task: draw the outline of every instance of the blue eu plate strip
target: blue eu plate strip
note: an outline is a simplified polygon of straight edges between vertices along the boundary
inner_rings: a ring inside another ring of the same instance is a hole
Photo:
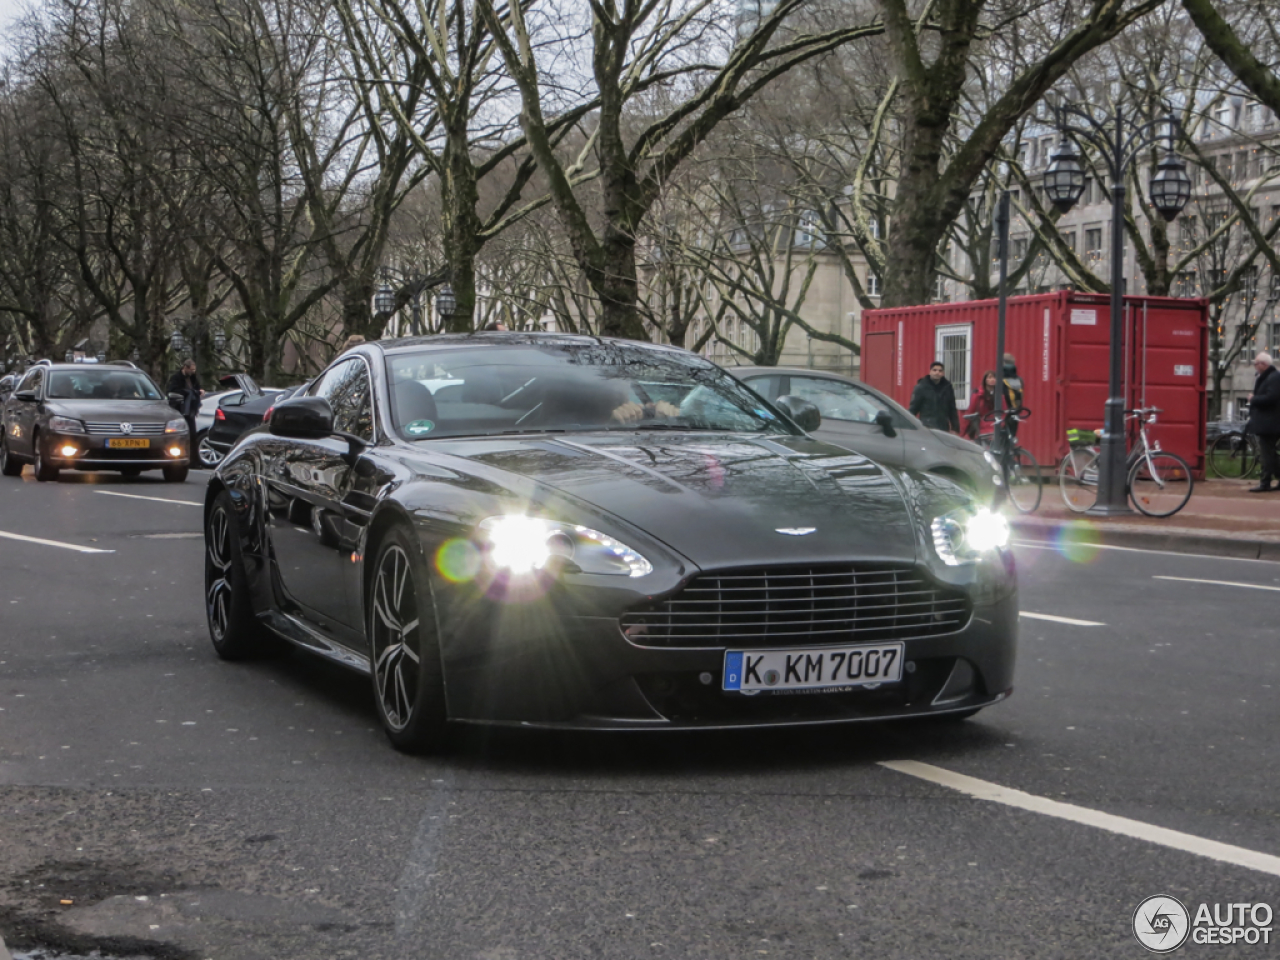
[[[725,657],[723,685],[723,690],[740,690],[742,680],[743,652],[727,652]]]

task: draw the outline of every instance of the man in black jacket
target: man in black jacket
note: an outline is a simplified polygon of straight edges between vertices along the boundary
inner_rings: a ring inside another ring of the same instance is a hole
[[[954,387],[944,376],[944,365],[936,360],[930,367],[929,374],[918,381],[910,399],[909,410],[930,428],[959,433],[960,427]]]
[[[1247,429],[1258,437],[1260,452],[1261,476],[1258,486],[1250,488],[1250,492],[1265,492],[1273,489],[1273,480],[1280,479],[1280,472],[1277,468],[1277,443],[1280,439],[1280,373],[1275,368],[1270,354],[1261,351],[1255,356],[1254,366],[1257,373],[1254,390],[1249,398],[1250,414]]]
[[[193,444],[196,431],[195,420],[204,392],[201,388],[195,361],[189,358],[184,360],[180,370],[173,374],[168,383],[168,393],[182,395],[183,399],[179,412],[186,419]]]

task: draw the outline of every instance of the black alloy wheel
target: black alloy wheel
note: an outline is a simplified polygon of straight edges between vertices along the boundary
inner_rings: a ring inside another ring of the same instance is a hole
[[[407,753],[439,752],[446,744],[447,725],[442,668],[430,589],[409,532],[394,527],[380,543],[369,588],[368,631],[374,697],[380,718],[393,747]]]
[[[254,616],[248,590],[248,584],[239,544],[238,527],[230,494],[225,490],[218,493],[205,525],[205,605],[210,637],[217,655],[224,660],[240,660],[272,654],[278,650],[280,644]]]
[[[19,476],[22,472],[23,466],[22,462],[14,455],[9,450],[7,440],[0,437],[0,474],[11,477]]]
[[[43,451],[43,441],[37,432],[33,437],[33,463],[37,481],[45,482],[58,481],[60,469],[56,464],[49,462]]]

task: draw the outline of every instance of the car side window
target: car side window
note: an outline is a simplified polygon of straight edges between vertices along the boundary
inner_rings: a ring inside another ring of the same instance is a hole
[[[18,391],[29,391],[39,395],[43,379],[43,368],[34,368],[24,378],[18,387]]]
[[[823,418],[864,423],[872,423],[880,409],[892,413],[890,409],[876,398],[840,381],[791,375],[789,394],[813,403],[817,406]]]
[[[772,402],[778,399],[780,385],[782,380],[781,376],[761,376],[753,378],[744,381],[748,386],[767,400]]]
[[[373,417],[370,379],[366,365],[359,358],[353,358],[337,365],[325,373],[312,390],[311,395],[323,397],[328,400],[333,411],[335,429],[353,434],[368,442],[373,441]]]

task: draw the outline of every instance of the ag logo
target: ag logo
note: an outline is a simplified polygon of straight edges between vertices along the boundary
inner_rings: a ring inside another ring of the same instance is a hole
[[[1156,895],[1148,898],[1140,903],[1133,916],[1133,931],[1139,943],[1152,953],[1165,954],[1178,949],[1187,939],[1190,928],[1190,917],[1184,905],[1178,899],[1165,895]]]

